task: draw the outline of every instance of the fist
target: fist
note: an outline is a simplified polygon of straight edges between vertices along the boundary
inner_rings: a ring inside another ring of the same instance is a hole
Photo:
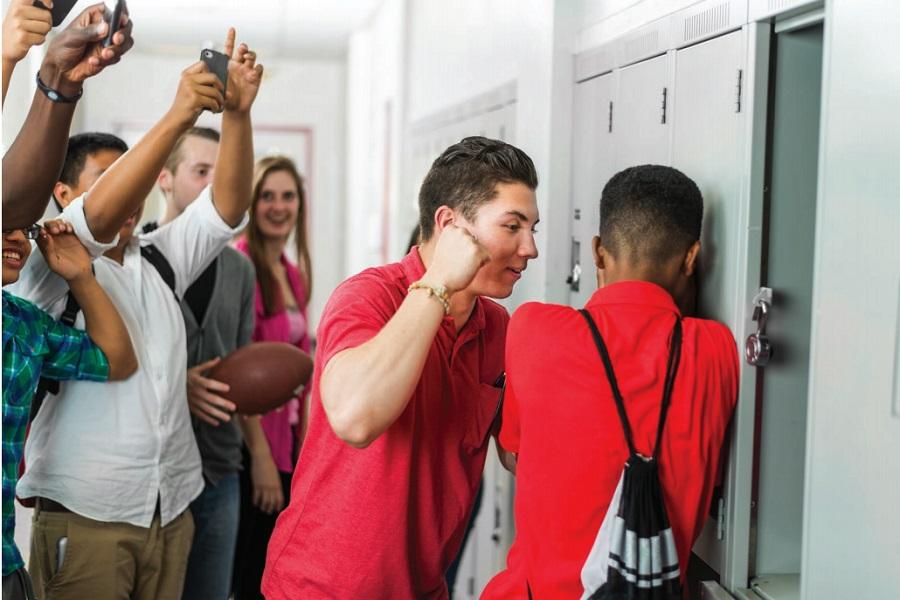
[[[52,27],[52,16],[49,10],[33,6],[33,0],[13,0],[10,5],[3,21],[2,36],[2,56],[4,60],[17,62],[25,57],[29,49],[33,46],[42,44]]]
[[[469,285],[481,267],[491,259],[487,251],[476,239],[473,235],[461,227],[452,224],[443,229],[438,238],[431,264],[422,281],[444,285],[450,294],[460,291]]]
[[[81,277],[91,275],[91,258],[87,251],[74,232],[72,225],[62,220],[58,219],[46,222],[37,243],[50,269],[68,281],[72,281]]]
[[[182,124],[186,127],[192,126],[204,109],[217,113],[222,111],[224,106],[223,85],[216,75],[210,72],[204,62],[198,61],[183,71],[179,83],[178,89],[170,113]]]

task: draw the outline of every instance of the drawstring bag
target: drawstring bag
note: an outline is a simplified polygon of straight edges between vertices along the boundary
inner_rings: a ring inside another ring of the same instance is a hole
[[[672,530],[669,524],[659,477],[659,455],[663,431],[675,377],[680,359],[682,337],[681,318],[677,319],[673,330],[654,449],[651,457],[645,457],[636,451],[624,404],[605,343],[594,321],[586,310],[580,310],[589,326],[604,366],[630,453],[602,524],[581,573],[584,590],[581,600],[683,600],[677,551]]]

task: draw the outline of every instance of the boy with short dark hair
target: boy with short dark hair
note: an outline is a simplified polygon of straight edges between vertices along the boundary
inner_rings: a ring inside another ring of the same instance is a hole
[[[701,529],[710,504],[723,440],[737,397],[738,365],[735,341],[727,327],[714,321],[683,317],[676,301],[689,295],[698,254],[703,209],[701,193],[690,179],[671,167],[645,165],[622,170],[609,181],[602,194],[600,235],[592,240],[600,287],[585,306],[606,342],[638,453],[653,456],[674,323],[682,319],[683,342],[658,456],[663,494],[683,576],[691,547]],[[587,598],[594,590],[585,572],[598,565],[586,565],[629,453],[612,390],[586,320],[578,311],[568,306],[528,303],[519,308],[510,320],[506,349],[507,384],[499,442],[504,449],[517,454],[515,512],[517,536],[509,553],[507,570],[497,575],[486,588],[483,598]]]
[[[300,598],[347,598],[390,599],[447,597],[445,573],[460,547],[482,472],[499,396],[507,312],[488,298],[508,298],[530,259],[537,256],[533,229],[539,218],[534,191],[538,181],[532,161],[519,149],[500,141],[474,136],[451,146],[434,163],[419,192],[422,239],[401,262],[369,269],[342,283],[330,298],[321,319],[311,399],[310,423],[293,479],[290,504],[280,516],[270,543],[262,590],[269,600]]]

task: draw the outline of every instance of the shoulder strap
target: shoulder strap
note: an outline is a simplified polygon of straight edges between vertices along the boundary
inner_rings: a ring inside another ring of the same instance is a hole
[[[29,414],[29,423],[33,421],[41,407],[47,393],[59,394],[60,382],[42,377],[39,380],[32,402]],[[73,293],[70,290],[67,295],[67,299],[65,308],[59,320],[62,324],[73,327],[80,309],[80,306]]]
[[[141,256],[151,263],[163,279],[172,292],[176,300],[180,305],[180,300],[175,290],[175,274],[170,264],[166,258],[153,243],[140,247]]]
[[[581,308],[580,312],[587,322],[604,366],[607,378],[615,400],[617,409],[628,447],[631,454],[637,454],[633,441],[633,435],[606,345],[593,319],[587,310]],[[668,361],[655,443],[653,451],[653,459],[658,458],[662,434],[670,403],[674,380],[680,360],[682,336],[681,318],[676,318]]]

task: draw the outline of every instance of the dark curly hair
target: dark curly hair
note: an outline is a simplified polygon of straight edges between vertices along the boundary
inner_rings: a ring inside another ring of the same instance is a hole
[[[625,169],[612,177],[603,189],[600,205],[600,237],[605,248],[616,258],[636,263],[665,261],[686,250],[700,238],[703,213],[703,200],[700,190],[692,180],[677,169],[658,165],[642,165]]]

